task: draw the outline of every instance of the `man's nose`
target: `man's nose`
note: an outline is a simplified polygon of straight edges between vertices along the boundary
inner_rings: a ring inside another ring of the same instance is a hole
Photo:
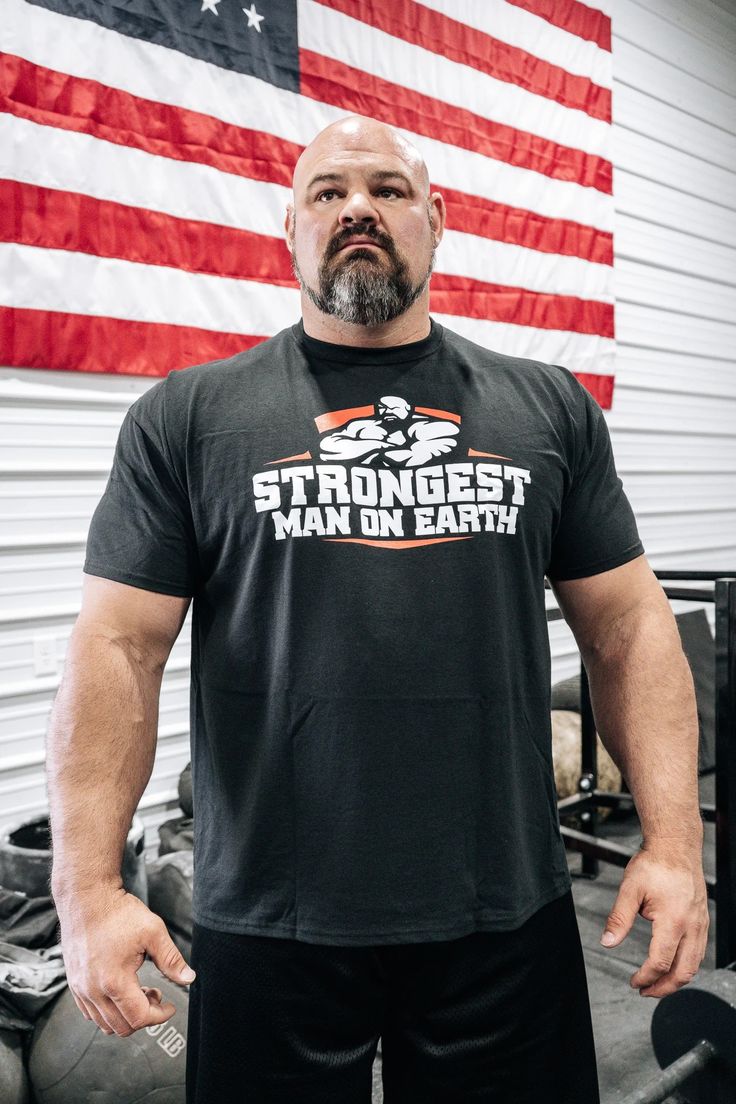
[[[357,222],[363,222],[374,223],[378,221],[378,214],[369,196],[361,191],[355,191],[347,197],[340,212],[339,220],[342,225],[347,225]]]

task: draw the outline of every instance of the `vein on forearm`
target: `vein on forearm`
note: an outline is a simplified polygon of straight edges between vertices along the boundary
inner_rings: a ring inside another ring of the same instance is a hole
[[[584,653],[596,726],[602,741],[625,778],[640,817],[644,842],[672,838],[698,845],[702,840],[702,821],[699,806],[698,773],[698,722],[693,680],[673,615],[669,609],[640,607],[622,615],[606,626],[605,636]]]

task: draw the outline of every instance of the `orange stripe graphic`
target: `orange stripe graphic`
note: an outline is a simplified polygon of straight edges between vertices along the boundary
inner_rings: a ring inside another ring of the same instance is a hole
[[[322,538],[325,540],[338,543],[357,543],[384,548],[395,548],[402,549],[452,541],[471,539],[471,536],[461,536],[457,537],[448,537],[432,538],[421,540],[375,540],[359,538]]]

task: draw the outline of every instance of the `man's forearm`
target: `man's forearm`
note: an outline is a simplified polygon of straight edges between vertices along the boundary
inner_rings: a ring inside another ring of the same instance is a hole
[[[692,677],[673,617],[653,611],[635,612],[611,627],[607,642],[585,657],[596,724],[602,741],[625,778],[639,814],[644,846],[669,839],[701,852],[704,830],[699,805],[698,770],[698,717]]]
[[[125,845],[134,814],[152,771],[155,755],[161,671],[151,666],[127,643],[102,630],[83,629],[72,633],[61,684],[52,709],[46,740],[46,767],[52,841],[53,865],[50,890],[57,904],[105,886],[122,887],[121,868]]]

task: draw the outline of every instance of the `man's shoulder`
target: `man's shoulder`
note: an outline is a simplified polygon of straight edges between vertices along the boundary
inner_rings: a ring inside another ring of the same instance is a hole
[[[284,349],[292,340],[292,327],[288,326],[277,333],[229,356],[172,370],[167,378],[174,377],[179,387],[195,387],[203,381],[210,381],[215,378],[224,379],[234,375],[246,373],[261,364],[272,361],[273,357],[281,355]]]
[[[454,353],[477,364],[481,368],[486,367],[519,380],[524,379],[531,386],[538,384],[541,388],[546,385],[573,397],[582,387],[573,372],[564,365],[531,357],[523,357],[504,353],[473,340],[448,327],[443,325],[445,346]]]
[[[166,422],[175,425],[181,421],[188,421],[198,409],[210,412],[221,405],[227,406],[239,392],[243,383],[251,383],[257,378],[261,367],[272,371],[274,360],[282,361],[291,340],[290,326],[274,335],[230,356],[171,370],[131,403],[130,414],[145,427],[147,422],[156,425]]]

